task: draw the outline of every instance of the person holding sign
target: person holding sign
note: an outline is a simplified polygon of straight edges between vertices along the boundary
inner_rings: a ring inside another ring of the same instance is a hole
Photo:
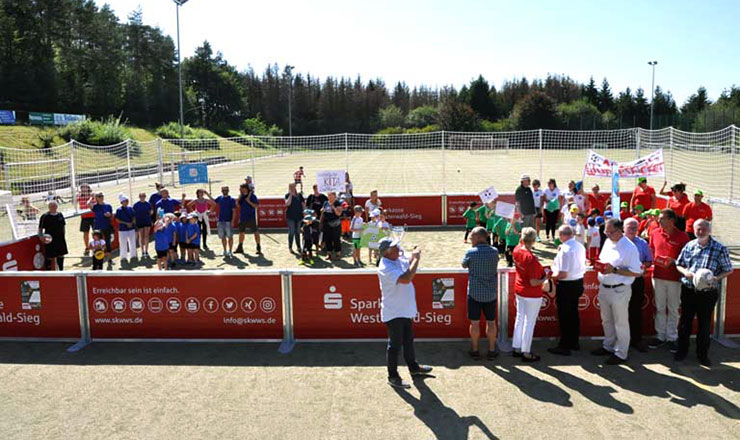
[[[327,257],[331,260],[337,260],[341,258],[341,221],[340,217],[342,213],[342,208],[341,204],[337,199],[336,191],[328,192],[328,199],[325,203],[321,211],[321,224],[323,227],[323,234],[326,245]]]
[[[413,279],[416,274],[420,260],[421,250],[415,247],[410,259],[401,254],[399,241],[386,237],[379,241],[379,251],[381,258],[378,269],[378,275],[381,292],[381,320],[386,326],[388,330],[387,360],[388,384],[396,388],[407,389],[411,386],[402,379],[398,372],[398,356],[402,348],[406,363],[412,376],[426,375],[432,371],[432,367],[418,364],[415,355],[412,324],[412,320],[417,314],[417,309]]]
[[[676,227],[677,216],[672,209],[663,209],[658,219],[660,226],[651,236],[649,241],[650,249],[654,257],[654,268],[652,280],[656,305],[655,324],[656,337],[651,340],[648,344],[650,348],[657,348],[665,344],[669,344],[669,349],[675,353],[677,349],[679,308],[681,291],[680,274],[675,266],[675,262],[683,248],[690,240],[686,232]]]
[[[482,312],[486,320],[486,336],[489,342],[489,348],[486,359],[491,360],[498,356],[496,345],[497,330],[495,325],[496,313],[497,272],[499,257],[498,251],[488,243],[487,231],[479,226],[474,228],[471,234],[471,247],[465,254],[462,260],[462,267],[468,269],[469,278],[468,282],[467,301],[468,318],[470,322],[469,329],[472,347],[468,354],[475,360],[480,360],[480,353],[478,348],[480,336],[480,326],[479,322]]]
[[[605,336],[602,347],[591,352],[597,356],[609,355],[606,364],[611,365],[622,364],[627,360],[630,342],[630,333],[628,308],[631,295],[631,286],[636,277],[641,276],[643,271],[638,249],[623,233],[623,225],[621,220],[613,218],[606,221],[605,230],[607,237],[599,257],[599,272],[598,276],[600,283],[598,296],[603,328]]]

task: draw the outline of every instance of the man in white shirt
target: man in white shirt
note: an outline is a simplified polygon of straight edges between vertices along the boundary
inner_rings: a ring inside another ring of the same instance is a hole
[[[568,225],[563,225],[557,230],[561,244],[552,266],[553,273],[552,278],[557,280],[556,302],[561,336],[557,346],[549,348],[548,351],[553,354],[569,356],[572,350],[579,350],[580,321],[578,305],[580,296],[584,293],[583,277],[586,270],[586,252],[584,246],[575,239],[574,229]]]
[[[421,251],[415,247],[410,260],[401,254],[399,241],[387,237],[380,240],[378,250],[381,257],[378,270],[381,292],[381,319],[388,329],[387,363],[388,375],[388,384],[397,388],[410,388],[409,384],[402,380],[397,370],[399,353],[403,347],[404,358],[412,376],[427,374],[432,371],[432,367],[418,364],[415,357],[413,341],[412,319],[417,315],[417,311],[414,286],[412,282],[418,268]]]
[[[591,353],[595,355],[609,355],[606,364],[613,365],[624,363],[627,359],[630,340],[630,333],[628,308],[631,295],[631,286],[635,278],[642,275],[642,270],[639,252],[637,248],[623,233],[623,225],[621,220],[612,218],[606,221],[605,228],[606,240],[599,256],[599,261],[603,267],[598,275],[600,283],[598,296],[605,339],[602,347]]]

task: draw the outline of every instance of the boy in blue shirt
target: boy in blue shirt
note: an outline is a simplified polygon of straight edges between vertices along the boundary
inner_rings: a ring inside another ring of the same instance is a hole
[[[196,265],[200,263],[199,256],[201,231],[198,222],[198,215],[195,213],[190,213],[187,217],[188,221],[185,225],[185,230],[187,242],[188,259],[188,263]]]
[[[172,242],[170,223],[170,217],[164,217],[157,220],[154,227],[154,234],[155,250],[157,257],[157,266],[159,270],[166,270],[167,268],[168,255],[170,251],[170,246]]]
[[[147,200],[146,193],[139,193],[139,201],[134,204],[133,207],[135,214],[135,223],[139,244],[142,254],[142,258],[149,258],[148,250],[150,238],[149,237],[152,224],[153,207]]]
[[[104,195],[102,192],[98,192],[88,201],[88,205],[95,216],[92,229],[101,231],[103,238],[105,241],[106,258],[108,262],[108,269],[112,269],[111,252],[111,245],[113,238],[113,234],[114,230],[112,226],[111,220],[113,216],[112,206],[104,202]]]
[[[186,229],[187,225],[187,213],[175,212],[176,220],[175,225],[176,227],[177,243],[180,253],[180,258],[175,261],[179,264],[183,264],[186,262],[187,246],[187,233]],[[177,249],[176,251],[176,257],[177,255]]]
[[[232,226],[236,218],[236,201],[229,194],[229,186],[224,186],[221,188],[222,194],[215,199],[207,192],[204,193],[209,199],[215,202],[218,206],[218,235],[221,240],[225,257],[231,257],[233,245],[233,233]]]
[[[177,243],[178,245],[177,236],[177,217],[173,213],[165,214],[164,215],[168,220],[166,223],[166,237],[169,244],[168,258],[169,268],[173,267],[176,261],[177,255]]]

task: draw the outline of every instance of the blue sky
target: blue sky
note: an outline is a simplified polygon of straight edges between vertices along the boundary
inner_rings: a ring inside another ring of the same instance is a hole
[[[498,87],[505,79],[545,77],[548,73],[565,74],[584,83],[593,75],[598,84],[606,76],[615,95],[626,87],[643,87],[649,96],[651,70],[646,61],[657,60],[656,85],[671,91],[679,106],[703,84],[712,100],[733,84],[740,85],[740,30],[740,1],[604,1],[400,0],[351,1],[325,0],[303,1],[191,0],[180,9],[182,55],[189,56],[206,39],[231,63],[241,70],[251,64],[259,73],[270,63],[295,65],[296,71],[321,76],[382,77],[390,87],[399,79],[411,85],[462,86],[481,73]],[[176,39],[175,4],[170,0],[107,0],[122,21],[140,5],[146,24],[157,26]]]

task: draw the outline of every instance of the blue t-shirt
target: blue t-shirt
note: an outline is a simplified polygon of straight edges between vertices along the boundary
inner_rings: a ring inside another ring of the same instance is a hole
[[[188,223],[186,227],[187,238],[188,237],[192,237],[194,233],[196,234],[195,238],[191,240],[191,242],[189,243],[196,244],[194,245],[199,246],[200,242],[200,226],[196,223]]]
[[[175,223],[169,223],[165,229],[166,233],[167,241],[170,245],[175,244],[175,234],[177,231],[177,227]]]
[[[139,201],[133,205],[134,213],[135,211],[136,227],[139,228],[149,226],[151,226],[151,209],[152,205],[148,202],[144,201],[145,202]]]
[[[149,202],[152,207],[156,206],[156,203],[162,198],[159,192],[156,192],[152,194],[149,199]]]
[[[176,229],[178,242],[185,243],[186,241],[186,230],[187,224],[179,221],[176,224]]]
[[[172,213],[179,208],[180,204],[177,200],[170,198],[166,199],[161,199],[157,201],[155,205],[157,209],[162,208],[165,213]]]
[[[240,213],[239,217],[241,222],[254,219],[256,218],[256,209],[247,202],[247,198],[245,196],[244,198],[240,197],[239,200]],[[259,203],[258,199],[254,193],[249,196],[249,200],[253,203],[257,204]]]
[[[230,196],[218,196],[215,200],[219,207],[218,222],[231,222],[233,215],[233,211],[236,205],[236,201]]]
[[[171,242],[171,237],[168,230],[169,228],[166,227],[159,230],[155,231],[154,236],[155,246],[155,250],[159,251],[163,251],[168,250]]]
[[[135,229],[135,225],[129,226],[121,222],[133,223],[135,218],[135,213],[133,208],[129,206],[125,207],[121,206],[116,211],[115,217],[119,222],[119,231],[129,231]]]
[[[104,215],[106,213],[113,213],[111,205],[105,203],[103,204],[99,204],[95,203],[91,208],[91,209],[95,216],[94,221],[93,228],[97,230],[107,230],[111,228],[111,218]]]

